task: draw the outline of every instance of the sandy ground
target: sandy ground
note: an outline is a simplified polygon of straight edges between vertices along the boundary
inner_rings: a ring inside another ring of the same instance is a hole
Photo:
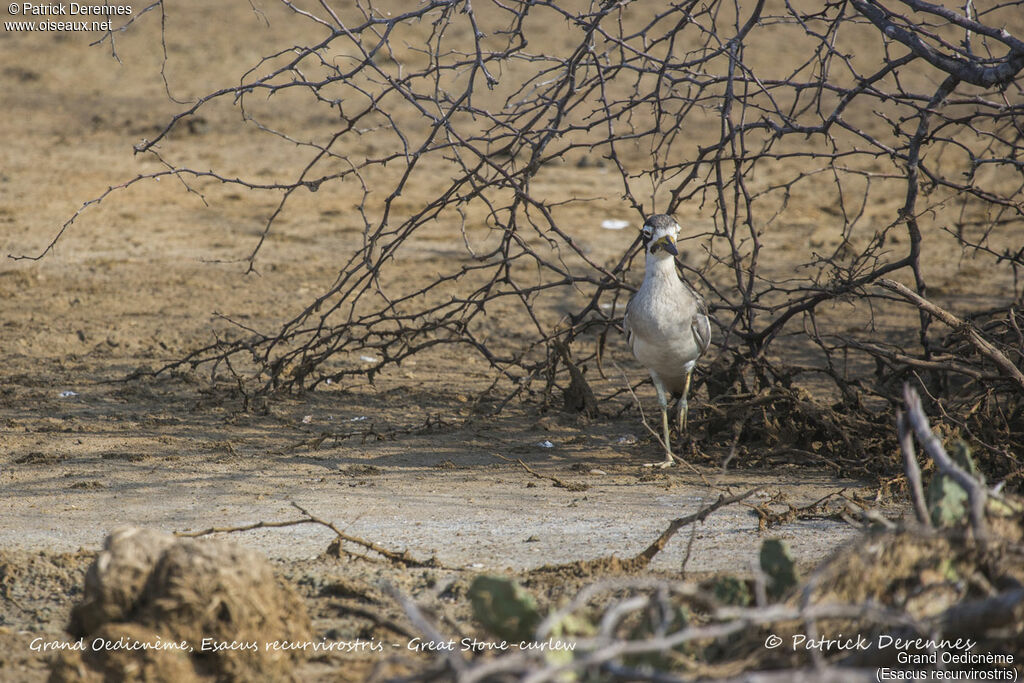
[[[437,574],[461,576],[468,570],[521,570],[615,554],[625,557],[645,547],[673,519],[695,511],[725,492],[765,486],[756,503],[782,491],[792,505],[805,505],[833,492],[867,493],[872,482],[843,481],[804,466],[752,472],[736,462],[726,473],[707,467],[654,471],[642,465],[661,458],[635,409],[590,420],[515,403],[496,418],[480,419],[471,403],[491,377],[476,359],[426,355],[367,383],[277,399],[247,413],[238,398],[213,390],[200,371],[121,383],[131,370],[168,363],[228,327],[218,312],[259,328],[281,323],[332,283],[344,246],[358,235],[352,195],[322,192],[297,199],[265,245],[255,276],[237,262],[253,248],[274,198],[213,184],[202,186],[209,207],[169,179],[124,191],[87,210],[50,255],[40,261],[0,260],[0,540],[9,570],[8,592],[0,595],[0,679],[43,679],[44,660],[25,649],[32,633],[59,634],[85,565],[108,531],[124,523],[182,532],[298,518],[293,502],[353,535],[445,565]],[[158,129],[179,106],[169,102],[159,76],[160,52],[150,33],[128,34],[118,40],[119,64],[104,46],[88,47],[92,35],[0,32],[0,140],[0,254],[37,254],[81,204],[116,183],[160,167],[151,157],[133,157],[130,145]],[[763,534],[750,507],[734,505],[697,527],[686,571],[748,570],[767,535],[785,538],[803,566],[810,566],[854,533],[852,527],[829,518],[796,522]],[[230,82],[263,51],[241,31],[223,33],[224,17],[202,2],[171,16],[168,75],[174,95],[185,99]],[[265,552],[297,586],[317,586],[342,573],[371,579],[383,572],[418,594],[419,574],[354,560],[342,562],[321,557],[333,534],[321,527],[309,525],[245,533],[234,537]],[[214,109],[197,128],[176,134],[179,158],[230,174],[252,172],[270,178],[293,165],[293,151],[261,147],[261,136],[238,125],[237,114]],[[599,259],[617,258],[633,236],[594,227],[617,203],[610,199],[579,209],[579,236]],[[453,225],[410,266],[427,274],[458,237]],[[656,558],[652,571],[677,572],[688,547],[680,537]],[[339,626],[320,592],[304,591],[321,633]],[[607,191],[607,169],[587,168],[573,174],[580,192]],[[243,3],[223,12],[255,35],[271,35]],[[300,39],[280,11],[267,7],[277,40]],[[789,240],[803,240],[814,215],[800,213],[790,226]],[[635,381],[644,376],[616,338],[613,351]],[[331,662],[320,662],[309,676],[338,677]],[[640,396],[653,411],[653,390],[644,386]],[[309,126],[327,129],[332,122],[309,118]],[[543,476],[579,485],[569,491]],[[416,187],[402,199],[414,206]]]

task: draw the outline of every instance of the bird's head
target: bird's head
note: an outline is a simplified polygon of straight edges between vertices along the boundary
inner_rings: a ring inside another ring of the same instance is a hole
[[[656,214],[647,218],[642,229],[642,241],[649,255],[661,258],[671,258],[679,254],[676,245],[680,227],[677,222],[670,216],[663,214]]]

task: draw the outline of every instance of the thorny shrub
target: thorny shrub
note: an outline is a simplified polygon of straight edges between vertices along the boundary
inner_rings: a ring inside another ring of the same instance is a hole
[[[694,421],[705,442],[733,443],[770,459],[825,461],[844,473],[890,472],[896,463],[890,409],[904,380],[914,378],[949,429],[976,443],[989,471],[1021,488],[1024,468],[1013,447],[1024,439],[1024,342],[1019,269],[1024,263],[1022,242],[1024,9],[1020,0],[937,4],[916,0],[765,3],[753,0],[691,0],[665,3],[429,0],[417,3],[280,1],[310,36],[305,44],[273,46],[237,82],[199,97],[135,150],[165,160],[166,169],[136,177],[82,206],[83,210],[120,188],[160,177],[233,184],[280,197],[247,261],[255,269],[261,247],[296,193],[356,186],[362,244],[346,256],[333,285],[278,328],[220,338],[168,367],[225,367],[260,393],[300,389],[376,373],[438,345],[462,347],[488,362],[507,401],[580,384],[583,368],[592,372],[633,286],[626,274],[639,252],[635,240],[614,263],[596,262],[558,218],[585,200],[552,193],[537,181],[558,164],[604,164],[635,216],[696,206],[707,219],[698,256],[681,265],[686,276],[706,293],[715,318],[714,355],[698,382],[710,397]],[[239,109],[245,123],[279,142],[308,149],[307,160],[288,182],[268,183],[173,164],[170,134],[222,100]],[[972,257],[993,287],[974,311],[952,299],[959,317],[943,318],[930,298],[926,259]],[[439,224],[461,227],[466,254],[427,282],[403,280],[399,263],[413,240]],[[775,237],[798,195],[812,191],[824,237],[786,245]],[[332,135],[314,138],[275,120],[275,107],[321,108],[337,122]],[[164,32],[173,7],[156,0],[99,40],[115,51],[121,30]],[[514,310],[531,325],[527,334],[487,335],[492,310]],[[411,209],[397,201],[414,184],[431,190],[431,199]],[[577,297],[575,311],[556,315],[550,301],[569,290]],[[371,349],[379,360],[371,367],[343,361],[348,353]],[[598,401],[625,395],[621,382],[607,382],[596,390]],[[540,27],[562,26],[565,40],[531,40]],[[905,293],[878,286],[884,277],[910,284]],[[770,267],[780,250],[791,251],[785,271]],[[371,130],[379,144],[357,144]],[[803,390],[808,383],[818,389],[815,402]]]

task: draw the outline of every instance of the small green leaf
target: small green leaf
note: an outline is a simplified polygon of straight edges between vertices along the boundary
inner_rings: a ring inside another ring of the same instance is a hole
[[[927,491],[928,507],[933,524],[938,527],[948,527],[953,526],[962,520],[966,516],[968,496],[965,490],[952,479],[943,474],[939,473],[932,478]]]
[[[550,632],[552,637],[557,638],[564,636],[578,637],[579,636],[591,636],[597,633],[597,628],[588,618],[576,614],[570,613],[554,624]]]
[[[712,586],[712,590],[717,600],[723,604],[742,607],[750,605],[753,600],[746,582],[732,575],[723,575],[716,578]]]
[[[469,589],[469,595],[475,618],[492,633],[507,640],[522,641],[530,638],[541,619],[536,602],[532,595],[512,580],[505,577],[481,575],[474,579]]]
[[[763,542],[760,552],[760,565],[762,570],[769,578],[767,589],[770,596],[777,599],[798,585],[798,575],[795,563],[786,544],[781,539],[768,539]]]
[[[945,580],[952,583],[963,580],[953,563],[949,558],[942,558],[938,570]]]
[[[951,527],[963,520],[967,514],[968,496],[966,491],[951,478],[940,472],[934,475],[927,490],[927,500],[929,511],[933,524],[938,527]],[[959,440],[953,445],[950,456],[957,464],[980,482],[985,483],[971,456],[971,450],[965,442]]]

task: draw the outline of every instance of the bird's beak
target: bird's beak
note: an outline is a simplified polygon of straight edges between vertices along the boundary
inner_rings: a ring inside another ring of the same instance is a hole
[[[665,235],[652,243],[649,249],[652,254],[656,252],[658,248],[661,248],[674,256],[678,255],[678,250],[677,250],[674,238],[670,235]]]

